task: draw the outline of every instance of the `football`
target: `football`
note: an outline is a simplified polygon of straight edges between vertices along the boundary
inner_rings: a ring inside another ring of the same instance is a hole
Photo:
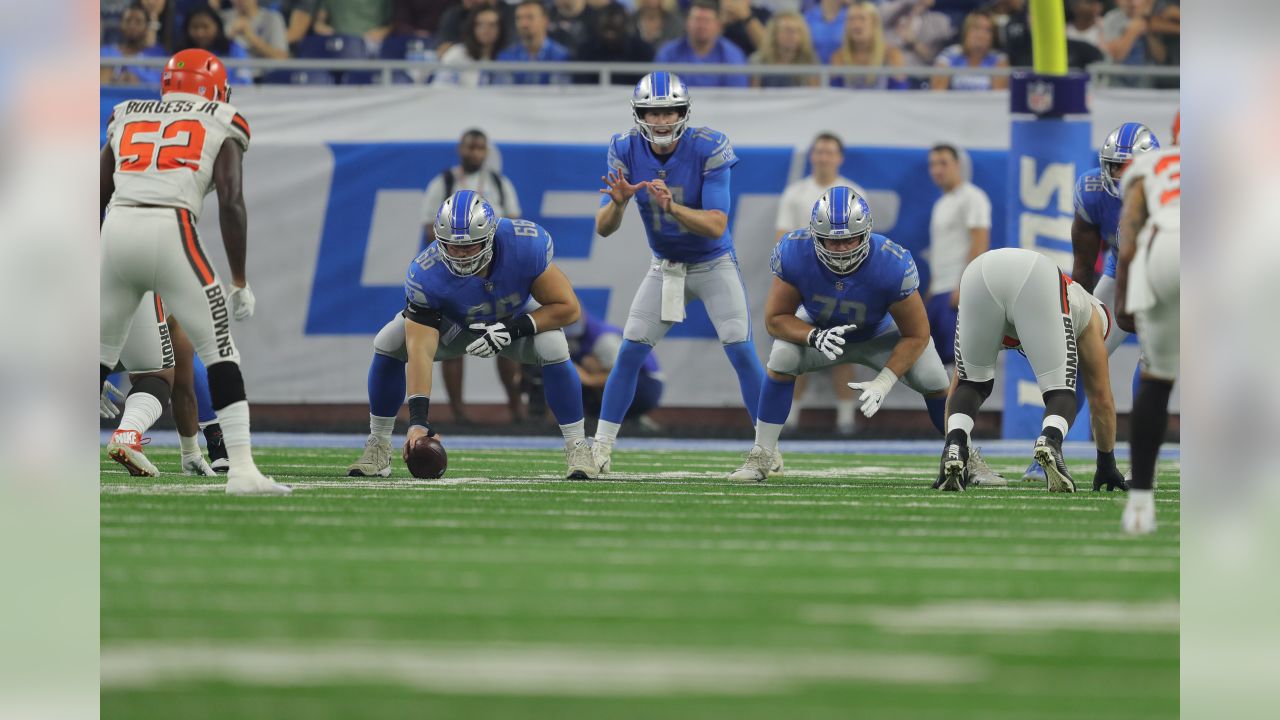
[[[447,454],[438,437],[433,436],[420,438],[411,444],[407,439],[403,451],[403,461],[410,472],[415,478],[426,479],[434,479],[442,477],[445,473],[447,468]]]

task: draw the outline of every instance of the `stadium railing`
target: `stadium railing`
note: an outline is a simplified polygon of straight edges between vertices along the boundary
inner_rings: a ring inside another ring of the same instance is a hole
[[[546,73],[558,81],[553,84],[569,84],[574,77],[594,75],[598,85],[611,85],[615,75],[639,75],[659,69],[687,75],[711,75],[771,77],[781,76],[818,78],[820,86],[829,86],[833,78],[849,76],[909,76],[915,78],[955,75],[1005,77],[1022,68],[975,68],[838,66],[822,65],[757,65],[674,63],[657,65],[652,63],[537,62],[486,61],[463,65],[447,65],[437,61],[370,59],[289,59],[283,60],[226,58],[225,63],[230,70],[245,69],[268,72],[331,73],[364,73],[370,81],[361,84],[426,84],[435,72],[459,73],[477,71],[499,74]],[[1086,68],[1094,80],[1105,83],[1113,78],[1176,79],[1181,75],[1178,67],[1124,65],[1099,62]],[[146,67],[163,68],[167,58],[137,58],[104,57],[99,59],[101,67]]]

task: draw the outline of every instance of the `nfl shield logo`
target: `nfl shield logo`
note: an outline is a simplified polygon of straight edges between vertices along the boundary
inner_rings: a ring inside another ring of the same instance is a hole
[[[1054,105],[1054,86],[1052,82],[1040,80],[1027,83],[1027,103],[1030,110],[1037,114],[1045,114],[1051,111]]]

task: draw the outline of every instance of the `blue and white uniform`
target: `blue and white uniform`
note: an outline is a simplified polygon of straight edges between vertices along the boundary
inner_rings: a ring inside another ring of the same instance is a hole
[[[890,307],[917,292],[919,283],[918,271],[910,252],[886,237],[872,233],[868,239],[870,247],[867,257],[851,274],[838,275],[818,259],[811,230],[807,227],[789,233],[777,245],[771,259],[772,272],[780,279],[796,288],[803,300],[797,316],[821,330],[854,323],[858,328],[844,334],[845,342],[843,355],[832,361],[815,348],[775,339],[767,366],[770,371],[792,376],[843,363],[859,364],[879,370],[885,366],[901,336],[889,312]],[[932,340],[902,381],[921,394],[934,394],[947,391],[949,380]]]

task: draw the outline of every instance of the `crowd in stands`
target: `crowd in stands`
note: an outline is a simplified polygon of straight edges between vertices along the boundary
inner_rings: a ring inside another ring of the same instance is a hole
[[[921,78],[911,69],[932,66],[959,68],[1031,67],[1032,62],[1027,0],[511,0],[102,0],[102,57],[162,57],[182,49],[200,46],[227,58],[368,58],[438,60],[451,69],[417,76],[397,72],[395,80],[469,85],[595,82],[597,77],[543,72],[488,72],[467,68],[479,61],[564,61],[752,64],[765,66],[826,64],[834,67],[893,69],[886,73],[831,72],[831,85],[848,88],[978,90],[1006,88],[1008,79],[974,72]],[[1178,67],[1181,0],[1065,0],[1068,63],[1078,69],[1097,62]],[[683,73],[689,86],[815,86],[816,75],[728,75]],[[377,73],[265,72],[233,72],[233,82],[355,83],[376,81]],[[103,66],[104,84],[156,84],[158,68]],[[1152,78],[1114,78],[1113,84],[1151,86]],[[613,83],[634,83],[633,75],[615,74]]]

